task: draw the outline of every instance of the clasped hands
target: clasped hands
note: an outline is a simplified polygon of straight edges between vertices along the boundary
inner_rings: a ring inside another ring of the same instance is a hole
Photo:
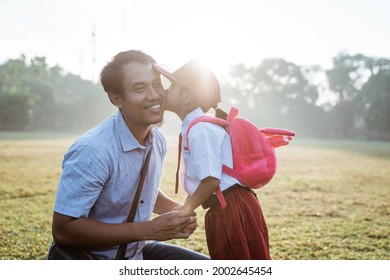
[[[164,241],[172,239],[187,239],[196,229],[198,227],[196,214],[194,211],[186,209],[181,205],[174,208],[169,212],[163,214],[153,219],[152,221],[156,226],[155,232],[156,236],[155,240]]]

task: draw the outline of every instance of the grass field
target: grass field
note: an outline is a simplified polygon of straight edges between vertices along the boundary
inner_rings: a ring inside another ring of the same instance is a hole
[[[278,148],[279,167],[277,173],[271,183],[257,191],[269,228],[271,253],[274,259],[325,259],[338,260],[343,259],[390,260],[390,143],[378,142],[307,140],[295,139],[289,146]],[[61,162],[64,154],[76,135],[67,135],[32,133],[12,133],[0,132],[0,259],[44,259],[51,239],[51,218],[56,189],[61,171]],[[176,152],[176,143],[169,139],[169,154],[165,163],[162,190],[181,202],[185,196],[182,190],[175,196],[173,192]],[[207,254],[203,224],[204,210],[198,209],[199,229],[187,240],[177,240],[172,242]]]

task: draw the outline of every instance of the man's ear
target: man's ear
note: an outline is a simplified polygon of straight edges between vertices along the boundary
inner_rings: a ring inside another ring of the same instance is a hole
[[[120,95],[112,92],[108,92],[110,93],[108,95],[110,100],[112,104],[119,108],[119,109],[123,107],[123,103],[122,99]]]

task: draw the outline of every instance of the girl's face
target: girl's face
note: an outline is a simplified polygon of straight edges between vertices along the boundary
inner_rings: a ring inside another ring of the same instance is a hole
[[[172,81],[170,86],[166,91],[167,98],[166,103],[166,110],[173,112],[177,112],[180,107],[184,105],[183,103],[184,101],[183,96],[181,92],[182,90],[181,86],[174,82],[173,83]]]

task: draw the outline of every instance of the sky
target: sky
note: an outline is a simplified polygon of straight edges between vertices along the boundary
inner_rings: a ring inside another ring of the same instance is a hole
[[[101,68],[118,52],[131,49],[143,50],[154,57],[161,64],[173,70],[192,59],[197,59],[209,66],[219,77],[227,73],[231,65],[243,63],[249,66],[257,66],[264,58],[281,58],[299,65],[320,65],[325,68],[332,67],[332,58],[342,51],[353,55],[359,53],[369,56],[390,58],[390,1],[382,0],[179,0],[0,0],[0,65],[12,58],[19,58],[22,53],[29,58],[37,56],[45,56],[49,66],[58,65],[68,72],[80,75],[85,79],[97,81]]]

